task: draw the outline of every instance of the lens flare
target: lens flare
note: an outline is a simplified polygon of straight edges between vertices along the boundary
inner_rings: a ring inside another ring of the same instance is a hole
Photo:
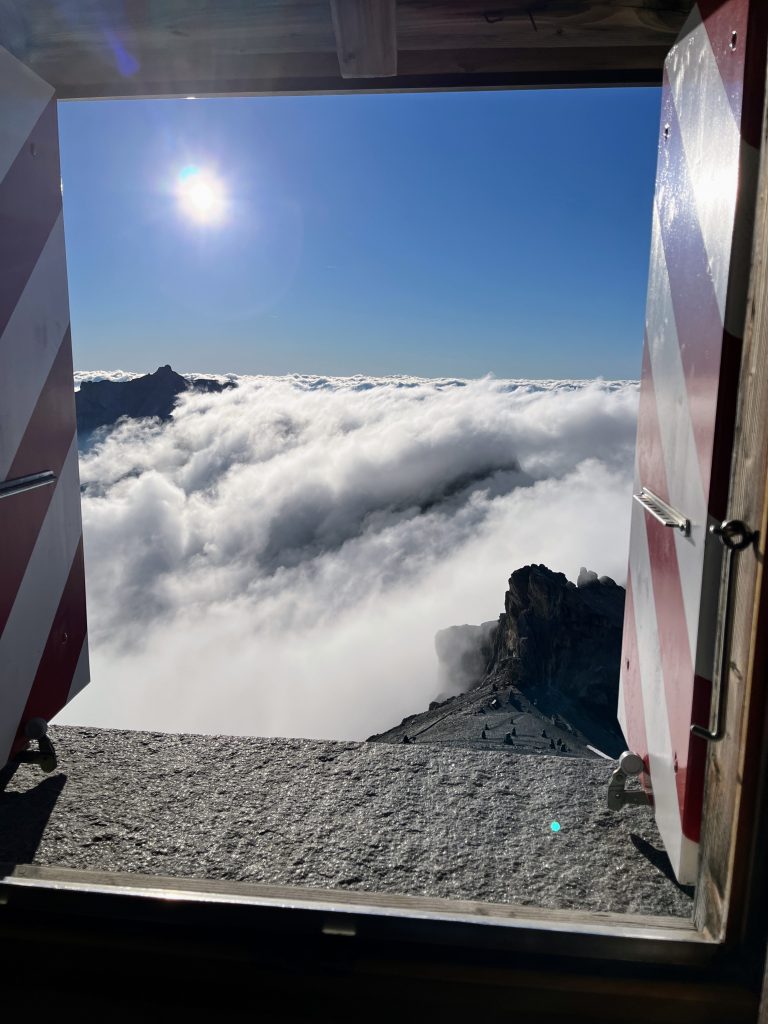
[[[223,185],[214,175],[193,164],[182,169],[178,177],[177,194],[181,210],[189,219],[202,224],[213,224],[222,221],[226,208],[226,199]]]

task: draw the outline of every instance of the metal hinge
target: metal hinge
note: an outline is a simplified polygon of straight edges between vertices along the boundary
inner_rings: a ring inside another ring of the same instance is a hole
[[[48,774],[54,771],[58,765],[57,756],[53,744],[47,735],[48,723],[43,718],[36,717],[30,719],[25,723],[24,732],[27,739],[36,740],[38,745],[38,751],[27,750],[20,752],[13,760],[17,763],[26,763],[37,764],[44,773]]]
[[[643,759],[637,754],[626,750],[619,758],[618,766],[612,774],[608,786],[607,805],[610,810],[618,810],[627,805],[650,805],[650,799],[643,789],[627,791],[625,787],[629,778],[639,775],[644,769]]]

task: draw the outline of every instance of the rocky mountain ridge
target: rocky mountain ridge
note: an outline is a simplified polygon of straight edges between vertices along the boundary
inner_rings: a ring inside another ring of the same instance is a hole
[[[587,757],[598,756],[591,747],[615,758],[625,746],[616,716],[625,590],[613,581],[582,568],[576,585],[543,565],[529,565],[515,571],[510,578],[503,611],[497,622],[451,627],[438,633],[435,639],[441,686],[454,692],[432,703],[427,711],[406,718],[399,726],[372,737],[371,742],[428,742],[517,753],[541,753]]]
[[[170,365],[165,364],[152,373],[129,380],[121,381],[102,380],[98,381],[83,381],[76,395],[77,427],[80,438],[85,439],[98,428],[112,426],[122,417],[139,418],[155,417],[165,421],[169,419],[180,394],[190,390],[217,393],[236,386],[234,382],[221,382],[206,378],[185,377],[175,372]]]

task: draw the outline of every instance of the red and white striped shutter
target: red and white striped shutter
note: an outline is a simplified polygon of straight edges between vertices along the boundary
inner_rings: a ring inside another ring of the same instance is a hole
[[[690,521],[690,535],[663,525],[636,501],[633,505],[619,705],[619,716],[629,747],[644,758],[644,783],[652,792],[657,824],[679,882],[696,881],[707,741],[691,735],[691,723],[709,725],[722,546],[707,530],[726,517],[729,478],[764,94],[767,5],[761,0],[699,0],[665,62],[635,472],[635,494],[645,487]]]
[[[59,158],[56,99],[52,88],[0,47],[0,765],[25,745],[24,724],[30,717],[52,718],[89,680],[78,459]]]

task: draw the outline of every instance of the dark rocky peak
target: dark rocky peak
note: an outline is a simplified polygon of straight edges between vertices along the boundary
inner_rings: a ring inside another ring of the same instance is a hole
[[[104,381],[83,382],[76,398],[78,432],[82,438],[86,438],[96,429],[113,425],[123,417],[169,419],[180,394],[188,390],[219,392],[235,385],[231,382],[222,383],[204,378],[187,378],[179,374],[168,364],[158,367],[155,372],[127,381]]]
[[[612,580],[581,569],[576,586],[562,574],[536,564],[518,570],[511,575],[505,599],[505,611],[500,618],[488,675],[512,683],[549,713],[565,713],[585,734],[595,736],[595,744],[612,753],[623,742],[616,715],[623,625],[625,591]]]
[[[554,614],[561,604],[564,592],[574,585],[568,581],[564,574],[553,572],[543,565],[534,565],[523,566],[514,572],[509,579],[509,588],[505,596],[505,612],[514,622],[522,615],[533,614],[545,617],[549,617]]]
[[[533,564],[514,571],[509,580],[509,588],[505,596],[505,613],[501,616],[506,633],[504,642],[509,654],[522,655],[522,645],[540,637],[551,642],[553,627],[568,629],[578,647],[599,619],[605,626],[623,627],[624,590],[608,577],[602,577],[582,567],[576,584],[569,581],[563,573],[554,572],[544,565]],[[577,625],[586,631],[582,637],[575,632]]]
[[[143,380],[150,380],[154,381],[156,385],[163,384],[184,390],[187,388],[187,380],[171,368],[170,364],[166,364],[160,367],[154,372],[126,383],[133,384]]]
[[[617,719],[618,692],[625,591],[612,580],[583,568],[575,584],[544,565],[530,564],[512,573],[499,622],[457,626],[440,631],[435,637],[440,689],[454,695],[374,739],[390,742],[441,742],[522,753],[553,752],[589,757],[588,743],[614,757],[625,747]]]

